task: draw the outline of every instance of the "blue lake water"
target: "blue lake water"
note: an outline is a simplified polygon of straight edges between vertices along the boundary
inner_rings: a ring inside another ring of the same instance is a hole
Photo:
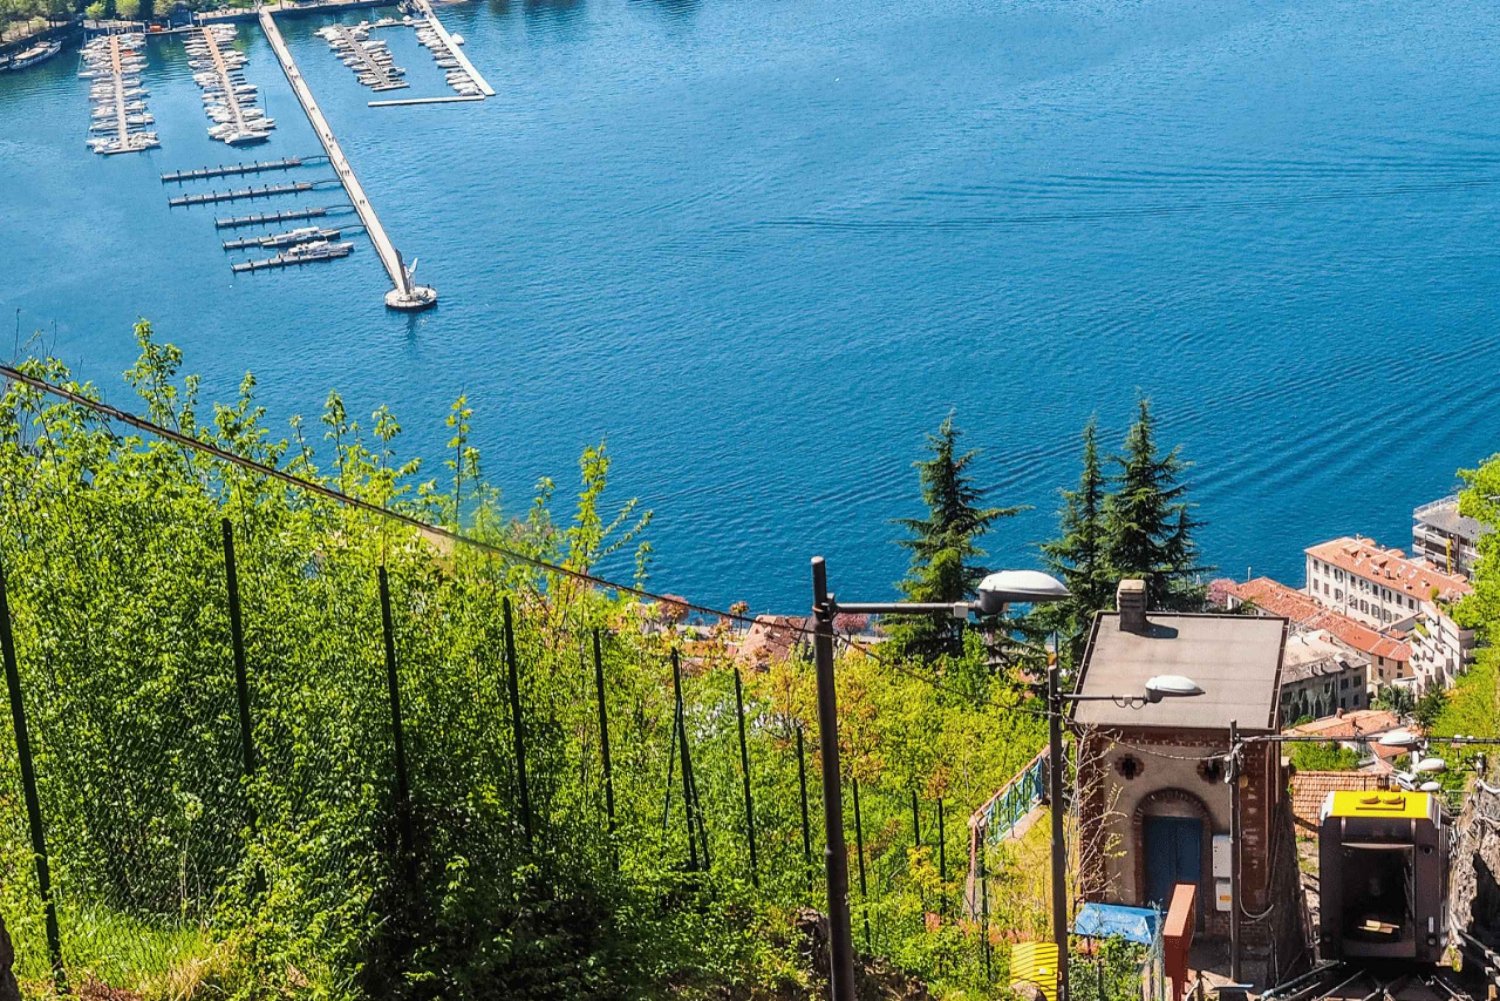
[[[20,321],[121,403],[134,318],[147,315],[205,377],[205,396],[226,398],[249,369],[273,415],[315,414],[335,386],[360,416],[389,402],[437,476],[448,403],[468,392],[488,474],[520,510],[539,475],[570,485],[581,447],[607,436],[619,488],[657,511],[655,585],[702,600],[784,611],[806,607],[808,556],[827,555],[834,587],[847,597],[886,597],[905,564],[889,519],[917,512],[912,460],[950,407],[984,454],[974,469],[997,503],[1035,505],[991,536],[995,565],[1029,565],[1053,524],[1057,490],[1076,478],[1078,429],[1094,413],[1114,443],[1145,393],[1189,459],[1207,558],[1237,576],[1251,566],[1300,584],[1303,546],[1356,529],[1407,546],[1411,506],[1452,488],[1455,470],[1500,449],[1500,124],[1500,10],[1494,4],[1163,0],[539,0],[461,4],[440,11],[499,95],[481,104],[379,110],[303,18],[282,21],[292,47],[392,237],[442,295],[438,309],[411,319],[383,309],[384,272],[362,236],[352,259],[290,271],[232,276],[213,217],[338,200],[335,193],[169,211],[161,171],[318,150],[258,27],[240,26],[251,79],[279,126],[270,143],[245,153],[211,142],[180,42],[153,40],[147,80],[163,148],[105,160],[86,151],[87,91],[71,55],[0,81],[0,327]],[[386,33],[417,94],[445,93],[440,72],[408,31]]]

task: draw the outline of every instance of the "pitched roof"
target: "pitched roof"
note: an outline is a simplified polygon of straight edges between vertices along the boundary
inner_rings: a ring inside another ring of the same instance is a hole
[[[1295,822],[1300,826],[1316,830],[1319,825],[1322,806],[1331,791],[1362,791],[1386,788],[1387,783],[1383,775],[1360,772],[1297,771],[1291,777],[1292,806]]]
[[[1384,634],[1346,615],[1323,607],[1312,597],[1269,578],[1262,577],[1241,583],[1226,580],[1215,582],[1225,592],[1243,601],[1252,603],[1266,614],[1288,618],[1302,628],[1326,631],[1348,647],[1373,657],[1381,657],[1399,662],[1409,662],[1411,655],[1410,644],[1400,637]]]
[[[1368,660],[1344,645],[1334,641],[1331,635],[1322,629],[1292,635],[1287,641],[1283,657],[1282,683],[1341,673],[1350,670],[1365,667]]]
[[[808,624],[805,617],[770,615],[759,615],[741,640],[738,650],[739,657],[748,665],[765,667],[774,661],[784,660],[793,654],[799,645],[807,641],[808,637],[804,631]]]
[[[1330,740],[1343,740],[1383,733],[1396,729],[1402,724],[1396,714],[1386,710],[1368,709],[1345,712],[1341,715],[1327,717],[1289,728],[1286,732],[1291,735],[1320,737]]]
[[[1423,561],[1408,559],[1400,549],[1382,549],[1373,540],[1359,537],[1343,537],[1308,547],[1305,553],[1361,578],[1373,581],[1392,590],[1427,600],[1435,587],[1440,598],[1468,594],[1472,589],[1465,576],[1445,573]]]
[[[1159,675],[1189,676],[1204,692],[1193,698],[1170,698],[1135,708],[1108,700],[1075,703],[1074,718],[1082,725],[1224,730],[1235,720],[1247,731],[1266,731],[1275,726],[1285,622],[1279,619],[1228,614],[1148,613],[1144,632],[1121,630],[1119,613],[1103,612],[1096,615],[1077,690],[1083,696],[1130,696],[1142,694],[1149,678]]]

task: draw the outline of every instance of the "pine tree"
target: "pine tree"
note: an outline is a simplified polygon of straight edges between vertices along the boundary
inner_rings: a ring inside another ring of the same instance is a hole
[[[1104,505],[1106,565],[1114,579],[1141,578],[1147,582],[1148,607],[1188,611],[1202,607],[1205,590],[1198,577],[1212,568],[1200,564],[1193,532],[1201,526],[1190,514],[1191,506],[1185,499],[1187,487],[1179,478],[1188,467],[1176,446],[1164,455],[1158,453],[1155,438],[1155,423],[1148,400],[1140,400],[1138,418],[1126,437],[1124,454],[1113,459],[1120,468],[1115,480],[1116,487]]]
[[[911,553],[908,573],[898,586],[908,600],[926,602],[957,602],[972,599],[987,571],[978,561],[986,555],[977,542],[995,520],[1019,513],[1024,507],[983,507],[984,491],[974,485],[968,470],[979,450],[958,451],[960,433],[950,412],[935,435],[927,436],[929,457],[916,462],[922,495],[928,510],[926,518],[897,520],[910,536],[899,543]],[[890,621],[888,630],[898,650],[930,659],[943,654],[958,654],[962,650],[961,633],[955,622],[913,617]]]
[[[1059,513],[1059,536],[1040,545],[1044,566],[1067,586],[1071,596],[1064,601],[1036,606],[1032,619],[1040,631],[1058,633],[1062,650],[1072,664],[1081,652],[1089,624],[1095,612],[1108,607],[1112,596],[1113,580],[1107,563],[1105,513],[1107,483],[1097,447],[1097,422],[1092,417],[1083,430],[1082,470],[1076,490],[1062,490],[1063,506]]]

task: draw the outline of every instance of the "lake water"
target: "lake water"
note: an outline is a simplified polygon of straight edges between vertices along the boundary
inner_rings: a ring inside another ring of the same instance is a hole
[[[1300,584],[1303,546],[1354,530],[1408,546],[1410,508],[1453,487],[1454,471],[1500,449],[1500,124],[1500,8],[1493,4],[1156,0],[541,0],[460,4],[440,11],[499,94],[485,103],[381,110],[313,32],[323,19],[283,19],[290,43],[392,237],[442,295],[439,308],[411,319],[383,309],[384,272],[362,236],[352,259],[290,271],[232,276],[212,218],[289,206],[294,199],[168,210],[163,170],[319,151],[258,27],[241,25],[247,71],[279,125],[271,144],[241,152],[211,142],[180,42],[153,41],[147,80],[163,147],[145,155],[100,159],[83,147],[89,104],[72,53],[0,84],[0,326],[14,317],[122,403],[134,318],[147,315],[221,399],[252,369],[273,415],[314,414],[335,386],[358,415],[389,402],[437,476],[448,403],[468,392],[488,472],[519,511],[539,475],[571,485],[580,448],[607,436],[619,490],[655,509],[656,586],[716,604],[743,598],[759,611],[805,608],[808,556],[827,555],[834,587],[847,598],[885,598],[905,565],[889,519],[917,512],[913,459],[950,407],[983,455],[974,469],[997,503],[1035,505],[991,536],[992,563],[1027,566],[1054,523],[1057,489],[1076,479],[1078,430],[1091,413],[1117,442],[1141,393],[1154,399],[1165,437],[1191,458],[1206,557],[1236,576],[1250,566]],[[407,31],[385,33],[414,86],[392,97],[446,92],[430,56]],[[300,201],[335,205],[325,189]]]

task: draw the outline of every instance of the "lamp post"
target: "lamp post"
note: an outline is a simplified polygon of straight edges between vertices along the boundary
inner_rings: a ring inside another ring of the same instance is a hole
[[[976,602],[935,603],[917,602],[840,603],[828,589],[825,560],[820,556],[812,559],[814,642],[825,835],[825,862],[828,901],[830,990],[833,1001],[855,1001],[852,940],[849,904],[847,848],[843,831],[842,794],[834,668],[834,617],[841,612],[868,615],[942,615],[961,620],[972,614],[999,615],[1008,604],[1032,604],[1057,601],[1070,595],[1063,584],[1045,573],[1027,570],[1010,570],[990,574],[980,583]]]
[[[1098,695],[1066,694],[1061,691],[1060,668],[1054,657],[1048,671],[1049,789],[1052,844],[1051,848],[1052,888],[1052,929],[1057,956],[1056,967],[1057,978],[1056,1001],[1068,1001],[1069,931],[1067,908],[1066,873],[1067,856],[1064,826],[1064,793],[1065,763],[1063,753],[1063,719],[1068,703],[1099,701],[1109,701],[1138,708],[1170,698],[1189,697],[1203,694],[1203,690],[1191,679],[1178,675],[1162,675],[1147,679],[1143,693],[1135,695]]]

